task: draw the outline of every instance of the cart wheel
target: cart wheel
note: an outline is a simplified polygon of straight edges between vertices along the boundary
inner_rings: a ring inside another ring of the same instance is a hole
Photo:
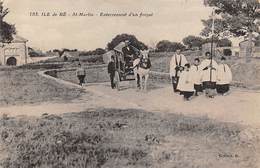
[[[116,71],[115,74],[115,85],[118,91],[120,90],[120,77],[118,71]]]
[[[125,81],[126,81],[126,76],[124,75],[121,80],[122,82],[122,80]]]

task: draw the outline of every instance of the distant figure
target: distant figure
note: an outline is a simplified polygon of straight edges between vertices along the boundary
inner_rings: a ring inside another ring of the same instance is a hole
[[[205,95],[210,98],[214,98],[215,94],[216,84],[217,79],[216,78],[218,65],[216,61],[213,58],[211,61],[211,53],[209,52],[205,53],[206,59],[202,61],[201,65],[202,73],[202,80],[203,88],[205,91]]]
[[[114,79],[115,75],[116,68],[115,61],[115,57],[113,56],[111,56],[111,60],[108,65],[108,71],[110,78],[111,84],[111,88],[114,89],[115,87]]]
[[[181,91],[182,95],[184,96],[184,100],[185,100],[189,101],[192,96],[193,96],[194,92],[194,87],[193,74],[190,70],[190,64],[188,63],[184,65],[184,72],[183,70],[179,79],[179,83],[177,89]]]
[[[200,64],[200,60],[199,58],[195,58],[194,60],[195,61],[193,66],[192,64],[190,71],[192,72],[194,81],[195,96],[198,96],[198,93],[203,92],[202,79],[202,73]]]
[[[170,64],[170,76],[172,80],[172,83],[174,92],[178,92],[177,86],[179,81],[180,73],[180,72],[184,70],[184,66],[187,62],[187,61],[186,57],[182,54],[181,55],[181,50],[178,49],[174,55],[171,59]]]
[[[218,94],[225,95],[228,93],[230,84],[232,81],[232,73],[229,66],[225,63],[227,58],[223,57],[221,58],[221,62],[218,67],[217,72],[217,87],[216,85],[217,92]]]
[[[82,68],[82,66],[79,62],[78,67],[76,71],[76,74],[79,80],[79,85],[83,86],[83,83],[85,83],[86,72],[84,68]]]

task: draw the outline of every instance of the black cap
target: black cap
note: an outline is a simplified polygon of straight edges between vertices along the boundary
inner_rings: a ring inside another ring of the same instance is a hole
[[[206,52],[205,55],[206,55],[210,54],[211,56],[211,52]]]
[[[227,59],[223,56],[222,55],[221,60],[225,60]]]
[[[194,60],[200,62],[200,59],[199,58],[195,58]]]
[[[183,66],[190,68],[190,65],[191,64],[187,63]]]

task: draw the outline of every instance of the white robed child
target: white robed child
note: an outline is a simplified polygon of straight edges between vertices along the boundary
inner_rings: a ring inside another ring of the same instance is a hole
[[[194,93],[194,87],[193,74],[190,70],[190,64],[188,63],[184,65],[184,71],[182,71],[180,76],[179,81],[177,88],[179,91],[180,89],[182,96],[183,94],[184,100],[187,100],[188,102],[193,95]]]
[[[217,72],[217,82],[216,89],[218,94],[225,95],[228,93],[230,86],[231,81],[232,83],[232,73],[230,67],[225,63],[227,58],[223,57],[221,58],[221,62],[218,67]]]
[[[202,72],[200,64],[200,60],[199,58],[195,58],[194,60],[194,64],[191,66],[190,71],[192,72],[194,81],[195,96],[198,96],[198,93],[202,93],[203,92],[202,79]]]
[[[205,91],[205,95],[210,98],[214,98],[214,97],[216,93],[215,88],[216,90],[217,73],[218,64],[217,63],[214,59],[211,59],[211,54],[212,53],[208,52],[204,55],[206,55],[206,59],[202,61],[201,65],[202,73],[202,80],[203,88]]]

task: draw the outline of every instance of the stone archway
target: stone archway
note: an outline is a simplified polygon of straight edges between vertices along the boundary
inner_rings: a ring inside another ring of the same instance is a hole
[[[11,66],[16,66],[17,64],[17,59],[14,57],[9,57],[6,62],[6,65]]]

